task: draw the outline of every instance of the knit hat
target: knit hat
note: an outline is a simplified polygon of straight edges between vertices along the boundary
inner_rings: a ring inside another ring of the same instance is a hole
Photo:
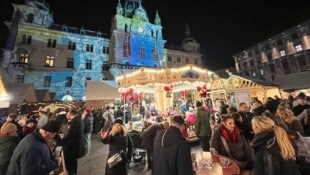
[[[121,124],[122,125],[123,125],[123,121],[120,119],[116,119],[114,122],[114,124],[117,123]]]
[[[14,124],[10,122],[5,122],[2,126],[0,132],[1,135],[8,135],[8,134],[13,132],[16,131],[17,131],[17,126]]]
[[[58,124],[56,121],[52,120],[53,121],[50,121],[45,125],[41,128],[44,130],[52,133],[57,133],[59,131]]]
[[[297,99],[305,99],[306,98],[306,94],[302,92],[301,92],[297,95]]]

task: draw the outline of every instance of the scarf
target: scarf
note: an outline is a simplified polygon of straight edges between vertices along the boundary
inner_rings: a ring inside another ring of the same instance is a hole
[[[240,138],[240,133],[239,129],[235,127],[233,131],[231,133],[223,124],[220,129],[221,134],[227,141],[228,142],[238,142]]]

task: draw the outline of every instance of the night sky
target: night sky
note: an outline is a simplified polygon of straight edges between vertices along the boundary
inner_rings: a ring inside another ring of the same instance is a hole
[[[166,39],[168,45],[176,44],[180,45],[185,33],[185,24],[188,23],[194,38],[200,43],[206,62],[206,66],[213,70],[226,67],[234,66],[232,56],[237,53],[255,44],[298,24],[310,19],[310,0],[219,0],[213,1],[191,0],[143,0],[142,4],[146,9],[150,20],[152,23],[155,15],[155,10],[158,10],[162,21],[164,39]],[[51,7],[51,9],[54,13],[54,20],[56,24],[64,24],[75,27],[83,27],[87,29],[108,33],[110,28],[111,20],[115,13],[115,8],[118,0],[47,0]]]

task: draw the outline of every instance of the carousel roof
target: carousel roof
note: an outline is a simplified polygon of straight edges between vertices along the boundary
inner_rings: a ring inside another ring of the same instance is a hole
[[[187,89],[196,89],[197,85],[210,84],[210,72],[207,71],[207,69],[203,69],[193,65],[188,65],[183,67],[177,68],[161,68],[157,69],[147,68],[141,68],[134,72],[121,76],[117,77],[116,80],[118,83],[118,87],[120,90],[132,87],[136,89],[141,92],[152,92],[155,86],[172,85],[173,87],[173,91],[179,91]]]

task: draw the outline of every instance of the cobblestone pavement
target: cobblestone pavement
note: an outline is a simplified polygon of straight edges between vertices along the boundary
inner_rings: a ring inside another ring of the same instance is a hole
[[[108,145],[103,144],[100,140],[100,136],[98,135],[92,135],[92,145],[91,154],[83,156],[83,157],[78,160],[78,175],[104,175],[107,156],[108,154]],[[142,165],[138,163],[130,163],[128,170],[128,175],[151,175],[151,171],[147,171],[147,165],[144,167],[140,166]],[[198,146],[193,146],[192,149],[196,151],[200,149],[200,147]]]

